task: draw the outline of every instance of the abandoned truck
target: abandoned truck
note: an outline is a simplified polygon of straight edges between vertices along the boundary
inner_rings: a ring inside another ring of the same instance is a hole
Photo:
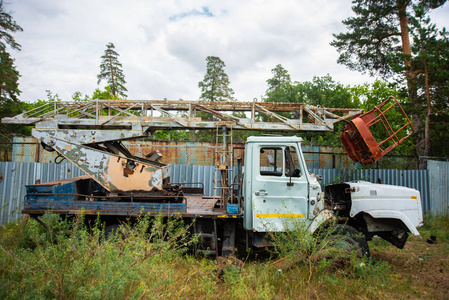
[[[100,102],[90,104],[74,103],[70,113],[62,114],[62,105],[68,111],[68,103],[51,103],[49,108],[41,109],[46,115],[37,117],[25,113],[13,118],[4,118],[2,122],[34,125],[33,134],[47,151],[56,151],[59,157],[69,160],[85,172],[86,176],[52,182],[29,185],[22,213],[36,217],[48,212],[69,216],[79,214],[98,216],[111,226],[128,218],[138,217],[143,214],[171,216],[177,213],[188,222],[195,219],[193,230],[201,236],[202,242],[197,251],[226,256],[234,253],[236,236],[245,238],[247,248],[270,246],[267,232],[281,232],[287,230],[296,220],[304,224],[304,229],[314,232],[333,222],[342,223],[350,234],[360,233],[364,238],[347,238],[362,254],[368,254],[367,241],[377,235],[402,249],[410,233],[419,236],[417,229],[423,222],[420,194],[415,189],[360,181],[327,185],[323,190],[316,176],[308,172],[301,148],[302,138],[294,136],[273,136],[249,137],[246,142],[243,157],[233,157],[232,128],[244,127],[248,129],[295,130],[308,126],[309,130],[321,130],[331,122],[324,120],[318,125],[283,120],[282,124],[256,124],[240,119],[236,120],[216,111],[221,104],[214,104],[214,115],[220,118],[221,122],[203,122],[192,117],[187,120],[170,114],[167,110],[177,104],[176,110],[183,107],[190,112],[195,104],[197,109],[209,112],[213,109],[204,104],[180,103],[158,104],[147,102],[138,104],[127,102]],[[217,128],[217,147],[215,165],[215,196],[204,197],[201,183],[170,183],[169,166],[160,162],[160,157],[157,153],[145,158],[131,154],[121,141],[132,138],[146,136],[157,126],[160,121],[160,128]],[[154,116],[129,114],[127,109],[144,106],[156,109],[169,117],[161,121]],[[267,108],[250,103],[244,110],[261,111],[267,115],[274,116]],[[313,106],[298,107],[301,117],[307,113],[318,115]],[[102,114],[101,104],[108,110],[117,109],[117,114]],[[290,104],[283,109],[291,109],[294,105]]]
[[[360,181],[337,184],[326,186],[324,195],[316,175],[308,173],[301,149],[301,137],[249,137],[245,149],[245,162],[242,173],[236,176],[242,179],[232,183],[234,202],[219,208],[219,198],[202,196],[198,188],[186,188],[168,183],[167,166],[151,166],[152,162],[139,160],[133,161],[117,156],[112,156],[108,163],[109,174],[105,177],[111,187],[116,183],[114,177],[120,176],[143,185],[127,192],[108,192],[92,179],[86,176],[60,181],[27,186],[27,195],[23,211],[24,214],[38,215],[48,211],[61,214],[76,214],[82,211],[86,214],[98,214],[113,223],[118,221],[121,217],[138,216],[142,214],[163,214],[168,216],[178,213],[185,218],[196,218],[196,232],[207,238],[205,249],[212,253],[229,254],[233,251],[233,243],[236,231],[243,231],[247,234],[248,242],[253,246],[266,246],[268,242],[265,238],[266,231],[284,231],[290,220],[298,219],[304,222],[306,228],[313,232],[330,219],[338,217],[340,221],[363,233],[368,240],[377,235],[402,248],[406,241],[409,232],[415,235],[419,235],[416,227],[420,226],[423,219],[419,192],[414,189]],[[132,177],[152,168],[153,177],[144,178]],[[219,240],[223,241],[222,249],[217,252]],[[96,157],[85,155],[94,161]],[[152,187],[151,191],[143,191],[148,187]]]

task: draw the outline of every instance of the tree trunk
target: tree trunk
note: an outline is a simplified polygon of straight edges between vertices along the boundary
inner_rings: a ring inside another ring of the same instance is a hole
[[[425,137],[423,133],[423,124],[419,113],[421,109],[418,100],[415,75],[412,69],[411,58],[411,50],[408,27],[408,23],[406,11],[408,0],[398,0],[397,4],[398,6],[398,15],[400,23],[401,38],[402,44],[402,49],[404,56],[404,63],[406,68],[405,72],[410,103],[412,103],[414,110],[412,113],[413,128],[415,132],[415,138],[416,152],[418,156],[424,156],[425,148]],[[424,169],[425,167],[420,159],[419,164],[419,169]]]
[[[117,94],[115,80],[114,76],[114,72],[113,67],[112,60],[110,57],[109,62],[110,66],[111,80],[111,92],[113,97],[115,98],[117,97],[116,92]]]
[[[430,140],[430,118],[432,111],[429,82],[429,75],[426,61],[424,59],[423,64],[424,62],[425,82],[426,90],[427,110],[425,122],[424,138],[425,142],[424,151],[423,155],[426,157],[422,160],[423,168],[427,168],[427,158],[430,155],[430,145],[431,147]]]

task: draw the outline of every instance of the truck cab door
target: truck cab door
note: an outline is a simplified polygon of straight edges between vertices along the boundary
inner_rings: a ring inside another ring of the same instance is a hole
[[[253,148],[253,161],[255,164],[253,171],[252,194],[253,230],[260,232],[275,231],[283,231],[288,227],[292,227],[292,222],[305,221],[308,215],[308,197],[309,185],[303,158],[298,144],[294,143],[277,145],[271,143],[266,145],[260,144]]]

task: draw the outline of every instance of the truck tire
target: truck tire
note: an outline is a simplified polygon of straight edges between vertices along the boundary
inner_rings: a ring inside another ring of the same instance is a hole
[[[369,257],[370,253],[368,244],[364,236],[358,231],[354,228],[347,225],[336,224],[334,228],[330,238],[332,242],[333,246],[342,249],[348,253],[354,253],[361,257]]]
[[[125,237],[124,233],[121,230],[121,225],[117,223],[113,224],[112,224],[105,227],[103,235],[105,241],[106,240],[110,240],[113,236],[114,235],[116,235],[121,238],[124,239]]]

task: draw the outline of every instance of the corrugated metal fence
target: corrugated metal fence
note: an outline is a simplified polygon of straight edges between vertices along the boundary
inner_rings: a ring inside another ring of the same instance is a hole
[[[35,184],[38,179],[41,182],[46,182],[80,176],[86,174],[74,165],[70,163],[61,164],[47,163],[28,163],[6,162],[0,162],[0,224],[4,224],[16,219],[21,215],[20,212],[23,206],[23,202],[25,194],[25,185]]]
[[[0,162],[0,224],[4,224],[18,218],[23,205],[23,201],[25,194],[25,185],[30,184],[34,184],[38,180],[45,182],[64,179],[84,175],[84,173],[71,163],[60,164],[42,163],[30,163]],[[377,182],[379,177],[385,184],[405,186],[417,189],[421,192],[423,205],[423,209],[432,211],[441,209],[439,203],[445,201],[443,205],[447,210],[447,194],[449,183],[447,179],[447,172],[448,168],[446,167],[446,177],[439,175],[436,176],[444,179],[438,184],[440,193],[444,200],[430,200],[429,195],[428,171],[424,170],[352,170],[330,169],[310,169],[311,172],[321,175],[323,185],[334,182],[355,180],[359,179],[373,182]],[[171,165],[171,181],[175,183],[196,182],[202,182],[204,185],[204,193],[209,196],[213,195],[214,168],[210,166],[190,165]],[[430,190],[434,191],[437,189],[433,188]]]
[[[430,200],[428,174],[428,170],[407,170],[385,169],[363,169],[357,170],[335,169],[311,169],[310,172],[321,175],[323,179],[321,182],[323,186],[331,183],[344,181],[363,180],[376,183],[380,180],[385,184],[403,186],[413,188],[419,190],[421,194],[423,210],[430,210]],[[449,183],[446,183],[446,189],[448,188]]]
[[[436,161],[428,160],[429,180],[429,188],[432,192],[432,196],[430,199],[430,209],[429,209],[432,214],[449,214],[449,187],[448,189],[449,181],[449,162],[440,161]]]

